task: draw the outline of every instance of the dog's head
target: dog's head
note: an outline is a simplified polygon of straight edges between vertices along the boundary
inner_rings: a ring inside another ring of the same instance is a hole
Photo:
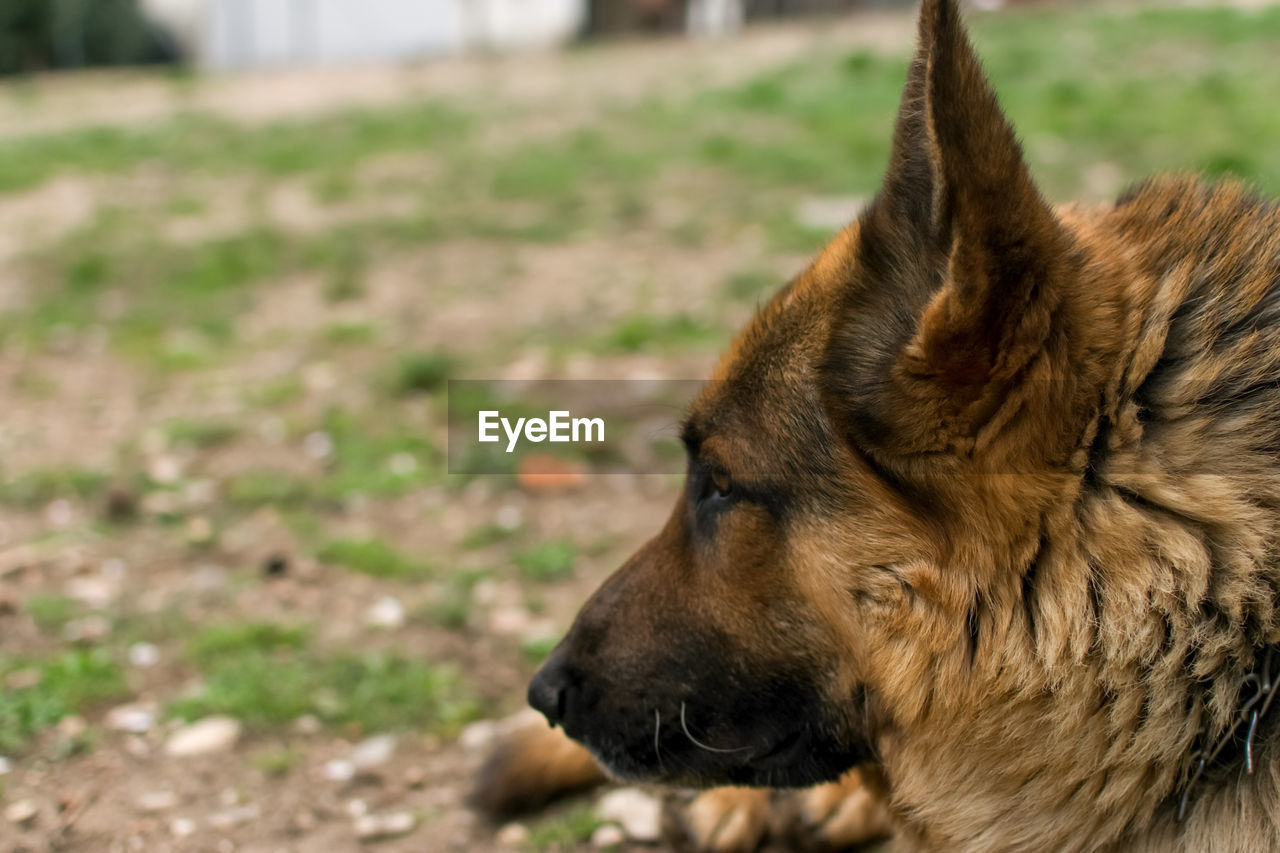
[[[688,415],[683,432],[689,460],[686,486],[665,527],[596,592],[529,688],[531,703],[620,775],[708,784],[805,785],[832,778],[874,752],[878,738],[939,701],[935,687],[968,673],[981,630],[967,614],[994,574],[1020,571],[1035,551],[1037,507],[1054,498],[1073,466],[1099,379],[1087,370],[1063,370],[1089,330],[1072,297],[1082,268],[1071,238],[1035,189],[1015,138],[967,41],[954,0],[926,0],[883,190],[862,216],[762,310],[737,341]]]

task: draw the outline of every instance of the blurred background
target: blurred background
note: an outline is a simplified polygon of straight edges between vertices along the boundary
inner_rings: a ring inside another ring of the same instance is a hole
[[[573,458],[543,458],[496,475],[449,475],[445,466],[447,380],[705,377],[733,331],[876,191],[914,32],[910,3],[820,0],[0,0],[0,771],[0,850],[401,851],[588,850],[606,821],[591,796],[503,827],[486,826],[463,806],[475,765],[504,716],[522,707],[525,682],[592,588],[663,522],[680,484],[677,475],[587,476]],[[980,4],[969,11],[973,34],[1048,196],[1097,203],[1153,169],[1234,173],[1272,192],[1280,187],[1280,8],[1256,2]],[[644,813],[621,844],[645,847]]]

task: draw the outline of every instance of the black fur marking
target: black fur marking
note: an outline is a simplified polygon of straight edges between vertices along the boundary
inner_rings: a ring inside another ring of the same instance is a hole
[[[971,603],[968,613],[966,623],[968,635],[968,656],[970,670],[974,667],[978,653],[981,628],[981,610],[982,606],[981,595],[977,594]]]

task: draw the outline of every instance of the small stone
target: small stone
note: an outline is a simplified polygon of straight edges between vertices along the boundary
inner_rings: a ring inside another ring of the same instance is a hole
[[[12,770],[12,764],[9,759],[2,756],[0,756],[0,776],[8,775]]]
[[[175,757],[186,757],[228,751],[238,741],[242,728],[239,721],[228,717],[216,716],[206,718],[180,728],[169,737],[165,746],[166,753]]]
[[[427,777],[426,772],[422,767],[414,765],[409,767],[404,770],[403,777],[404,784],[411,789],[420,789],[425,786]],[[3,775],[4,770],[0,769],[0,775]],[[4,760],[0,758],[0,763]]]
[[[397,742],[395,736],[386,734],[370,737],[360,742],[352,751],[350,755],[350,760],[358,770],[364,770],[380,766],[388,762],[393,756]]]
[[[529,840],[529,830],[525,825],[518,823],[509,823],[501,828],[495,835],[496,843],[504,847],[524,847]]]
[[[334,782],[346,782],[352,780],[356,774],[356,767],[351,761],[340,759],[335,759],[327,762],[323,765],[322,774],[326,780]]]
[[[619,846],[625,842],[626,836],[623,830],[615,824],[608,824],[598,827],[591,836],[590,843],[597,848],[609,848]]]
[[[65,589],[68,596],[94,609],[105,609],[116,599],[120,591],[120,585],[117,580],[101,575],[95,576],[75,577],[68,580]]]
[[[400,477],[407,477],[415,473],[418,468],[418,464],[417,460],[411,453],[403,452],[399,452],[390,457],[387,464],[389,471],[393,474]]]
[[[175,483],[180,479],[182,472],[182,466],[176,457],[166,455],[153,458],[148,466],[148,474],[154,482],[166,485]]]
[[[26,799],[12,803],[5,810],[5,816],[8,821],[19,826],[25,826],[34,822],[40,810],[34,800]]]
[[[210,506],[217,497],[217,483],[210,479],[191,480],[184,485],[182,490],[183,498],[187,505],[193,508]]]
[[[57,732],[62,736],[66,738],[77,738],[83,735],[87,731],[88,727],[87,723],[84,718],[78,715],[69,715],[61,719],[57,726]]]
[[[224,829],[236,826],[256,820],[261,814],[261,809],[255,802],[244,805],[222,810],[209,815],[207,819],[209,825],[215,828]]]
[[[322,724],[317,716],[310,714],[306,714],[296,719],[293,724],[296,731],[301,734],[308,735],[314,735],[320,732],[322,728]]]
[[[212,564],[205,564],[198,567],[188,575],[186,582],[187,587],[192,591],[199,594],[209,594],[219,592],[226,588],[228,581],[227,571],[220,566]]]
[[[130,646],[128,653],[128,658],[131,665],[140,668],[149,668],[159,662],[160,653],[158,647],[153,644],[144,642],[139,642]]]
[[[499,509],[495,516],[495,524],[500,528],[507,531],[513,531],[519,528],[523,522],[523,513],[520,507],[514,504],[507,504]]]
[[[411,812],[393,812],[393,813],[365,815],[357,819],[354,824],[354,830],[358,839],[364,841],[372,841],[399,837],[407,834],[413,830],[416,824],[416,817]]]
[[[347,814],[353,818],[359,818],[369,814],[369,809],[367,803],[362,799],[354,799],[347,802],[345,808]]]
[[[149,492],[142,498],[141,505],[144,512],[152,516],[171,516],[179,512],[179,499],[176,493],[164,491]]]
[[[267,443],[273,445],[281,445],[287,437],[287,428],[283,420],[275,415],[264,419],[259,425],[258,431],[261,438]]]
[[[175,807],[179,803],[179,798],[174,792],[166,790],[146,791],[138,797],[137,802],[138,808],[145,812],[156,812],[165,811]]]
[[[111,622],[102,615],[92,614],[82,618],[69,621],[64,627],[63,636],[68,642],[82,644],[93,644],[101,641],[109,635],[111,630]]]
[[[845,197],[813,197],[803,200],[795,209],[795,219],[797,223],[806,228],[819,231],[833,230],[843,227],[856,218],[866,205],[866,198],[857,196]]]
[[[56,527],[66,527],[72,523],[74,516],[73,508],[67,499],[57,499],[48,504],[45,510],[45,516],[50,525]]]
[[[215,536],[213,526],[209,519],[203,516],[196,516],[188,519],[185,528],[187,543],[194,545],[206,545],[213,542]]]
[[[491,633],[503,636],[520,636],[529,632],[533,619],[529,611],[520,606],[498,607],[489,614],[488,626]]]
[[[406,613],[403,604],[396,598],[392,596],[385,596],[377,601],[366,610],[364,623],[370,627],[389,630],[397,629],[404,625],[406,618]]]
[[[327,432],[317,431],[309,434],[303,439],[303,450],[309,458],[316,460],[324,459],[332,455],[334,451],[334,442]]]
[[[659,839],[661,823],[661,806],[657,799],[638,789],[632,788],[621,788],[612,791],[603,796],[595,809],[600,820],[619,823],[628,837],[633,840],[643,842],[651,842]]]
[[[176,818],[170,822],[170,831],[176,837],[182,838],[191,836],[197,831],[196,823],[192,820],[185,818]]]
[[[459,734],[458,741],[465,751],[476,753],[486,750],[494,741],[497,735],[497,724],[489,720],[479,720],[466,725]]]

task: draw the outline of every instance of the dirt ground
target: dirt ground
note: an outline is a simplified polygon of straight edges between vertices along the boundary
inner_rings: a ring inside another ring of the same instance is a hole
[[[343,851],[363,848],[355,830],[364,815],[411,814],[413,830],[375,843],[380,850],[482,851],[571,844],[525,840],[509,829],[505,845],[463,805],[481,750],[458,743],[458,726],[396,732],[392,752],[346,779],[340,766],[373,730],[320,724],[309,714],[284,725],[246,725],[234,741],[200,756],[174,757],[165,746],[182,724],[164,711],[177,699],[200,691],[203,675],[184,651],[203,628],[228,623],[308,623],[319,650],[380,650],[452,665],[463,673],[485,717],[518,710],[534,660],[522,647],[562,632],[585,595],[663,520],[678,486],[669,476],[601,477],[564,492],[534,492],[478,479],[461,488],[441,479],[396,494],[350,499],[318,518],[321,538],[374,536],[447,571],[494,570],[472,588],[462,628],[418,617],[444,595],[442,583],[360,574],[317,558],[287,511],[265,499],[244,510],[225,507],[236,478],[263,470],[306,480],[326,465],[305,424],[327,408],[376,405],[369,378],[390,352],[439,344],[492,377],[537,372],[549,359],[538,347],[489,354],[493,340],[518,340],[524,329],[574,318],[585,301],[615,317],[633,308],[640,289],[654,312],[692,306],[721,312],[728,328],[745,318],[749,305],[718,305],[716,289],[739,262],[744,244],[672,247],[641,231],[624,239],[501,248],[482,238],[445,241],[380,258],[365,272],[362,293],[336,304],[324,299],[313,273],[287,273],[260,285],[234,321],[234,344],[199,371],[156,373],[109,343],[128,289],[103,296],[96,321],[67,328],[55,323],[35,346],[21,334],[5,338],[0,368],[0,456],[10,493],[50,472],[101,471],[103,482],[85,490],[58,482],[0,506],[0,622],[7,691],[39,690],[40,662],[69,650],[103,650],[123,667],[124,687],[35,732],[4,759],[0,851]],[[733,82],[821,49],[861,46],[902,50],[912,25],[902,16],[871,16],[841,22],[758,29],[724,43],[663,41],[557,54],[447,61],[408,66],[180,80],[132,73],[41,78],[0,89],[0,138],[16,139],[95,126],[159,127],[180,112],[205,113],[248,125],[447,95],[499,114],[519,102],[519,118],[500,132],[536,141],[628,102]],[[319,235],[347,223],[400,215],[416,202],[395,186],[398,176],[442,168],[430,150],[362,161],[355,180],[382,188],[347,203],[320,205],[299,181],[275,180],[266,187],[231,176],[174,175],[143,166],[109,174],[64,174],[0,198],[0,309],[33,324],[41,283],[27,260],[42,247],[59,247],[119,205],[150,209],[174,204],[175,184],[199,199],[198,211],[168,211],[151,222],[164,245],[185,247],[235,234],[251,214],[289,235]],[[525,543],[561,538],[581,544],[572,576],[535,589],[507,571],[508,543],[460,545],[468,533],[497,523],[518,530]],[[570,362],[567,371],[577,376],[706,375],[721,340],[677,352],[599,355]],[[316,336],[346,321],[387,332],[372,351],[316,351]],[[397,402],[395,417],[443,442],[437,397]],[[288,379],[301,387],[283,411],[260,405],[244,390]],[[218,441],[175,439],[172,424],[231,423],[235,435]],[[371,628],[371,608],[390,597],[410,616]],[[487,284],[505,266],[519,268],[517,284],[498,298]],[[766,259],[782,274],[805,256],[775,252]],[[614,293],[599,294],[602,275],[616,278]]]

